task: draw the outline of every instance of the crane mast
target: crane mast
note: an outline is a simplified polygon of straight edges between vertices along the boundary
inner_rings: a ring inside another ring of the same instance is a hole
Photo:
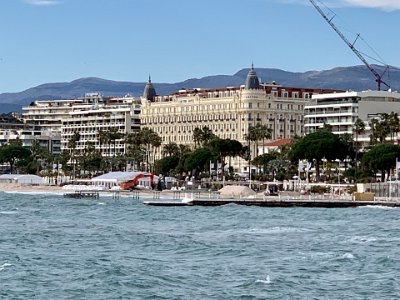
[[[350,43],[350,42],[336,26],[332,21],[332,17],[330,20],[328,17],[318,5],[315,0],[309,0],[325,20],[333,29],[339,36],[347,45],[359,59],[363,62],[374,76],[378,86],[378,90],[381,90],[381,85],[383,84],[389,88],[389,85],[385,82],[383,81],[382,77],[386,72],[388,68],[388,66],[387,65],[382,75],[379,74],[368,62],[358,50],[354,47],[354,43]],[[357,37],[358,38],[359,34]]]

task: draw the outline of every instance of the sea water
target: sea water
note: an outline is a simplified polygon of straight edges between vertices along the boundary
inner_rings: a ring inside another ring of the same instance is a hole
[[[17,194],[0,192],[0,299],[400,299],[400,209],[373,207],[327,209],[323,208],[275,208],[229,205],[217,207],[155,207],[143,205],[142,200],[106,197],[94,200],[82,199],[66,199],[59,195]]]

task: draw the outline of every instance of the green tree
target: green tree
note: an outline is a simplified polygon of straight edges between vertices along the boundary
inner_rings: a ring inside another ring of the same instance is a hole
[[[209,163],[212,158],[213,158],[213,154],[211,150],[208,148],[203,147],[197,149],[188,155],[184,163],[184,168],[194,176],[197,177],[198,172],[208,170]]]
[[[195,144],[195,148],[198,146],[203,146],[209,142],[211,140],[216,137],[216,136],[208,126],[204,126],[201,129],[197,127],[193,130],[193,137],[192,137]]]
[[[289,153],[289,157],[292,162],[295,163],[302,159],[306,159],[309,161],[315,161],[316,178],[318,182],[320,179],[320,164],[323,158],[330,160],[340,159],[341,160],[347,157],[349,148],[338,136],[327,130],[322,129],[315,132],[307,135],[302,138],[294,143]]]
[[[394,143],[394,139],[397,135],[400,130],[400,125],[398,113],[392,112],[391,112],[388,117],[389,130],[390,134],[391,141]]]
[[[42,147],[37,139],[33,139],[30,149],[31,153],[31,160],[27,160],[26,163],[27,164],[33,169],[34,167],[36,175],[37,173],[38,175],[42,167],[46,167],[45,168],[48,172],[52,171],[53,156],[50,152],[46,147]]]
[[[10,143],[1,147],[0,148],[0,161],[8,163],[10,166],[10,173],[12,174],[14,171],[14,167],[16,163],[20,160],[27,159],[31,156],[31,152],[29,149],[22,146],[22,143],[18,142],[10,142]]]
[[[162,150],[164,156],[179,156],[180,149],[176,142],[169,142],[168,144],[164,145],[163,150],[163,152]]]
[[[130,133],[126,136],[125,140],[126,150],[126,157],[127,161],[132,163],[132,164],[136,170],[145,171],[144,165],[143,165],[145,158],[146,152],[144,147],[142,144],[141,140],[141,136],[139,132],[133,132],[135,133]]]
[[[258,156],[258,142],[263,140],[263,144],[265,139],[270,139],[271,137],[272,130],[270,129],[265,125],[263,125],[259,123],[258,123],[254,126],[250,126],[248,131],[247,138],[248,141],[254,142],[255,146],[254,155],[255,157]]]
[[[115,127],[111,127],[107,133],[106,141],[107,140],[108,140],[110,145],[112,144],[113,146],[113,153],[112,157],[110,157],[111,162],[110,164],[111,172],[114,168],[114,164],[116,163],[116,161],[115,157],[118,155],[116,151],[116,147],[117,141],[122,139],[123,138],[123,134],[120,132],[119,132],[118,128]]]
[[[95,146],[93,142],[88,142],[86,147],[83,152],[83,155],[79,158],[81,169],[82,167],[83,175],[85,175],[87,170],[89,173],[89,177],[91,177],[91,173],[92,174],[101,170],[102,163],[103,159],[99,150],[96,150]]]
[[[98,130],[97,134],[97,138],[99,145],[99,149],[100,153],[103,153],[103,145],[106,145],[110,143],[108,131]],[[110,153],[107,154],[110,155]]]
[[[202,136],[203,132],[200,128],[196,127],[195,129],[194,127],[193,134],[193,140],[195,145],[195,149],[196,148],[201,145],[202,141]]]
[[[239,156],[242,150],[242,145],[239,141],[235,140],[227,139],[213,138],[208,144],[208,146],[215,155],[216,157],[221,163],[222,172],[224,172],[225,168],[225,161],[226,157],[232,157]]]
[[[358,157],[358,153],[360,148],[358,140],[358,137],[364,133],[365,131],[365,123],[359,118],[357,118],[353,126],[353,130],[355,134],[355,177],[357,177],[357,173]]]
[[[145,127],[141,129],[140,134],[140,140],[142,145],[144,145],[146,153],[146,171],[150,171],[152,169],[151,166],[152,164],[154,167],[154,158],[156,149],[161,145],[161,138],[156,132],[151,129],[147,127]],[[152,157],[152,163],[150,160],[150,156],[151,152],[153,154]]]
[[[262,167],[264,174],[267,172],[268,168],[268,163],[273,160],[276,160],[279,156],[280,155],[276,152],[271,152],[273,153],[267,153],[260,155],[253,159],[253,164],[257,165]]]
[[[370,140],[371,144],[375,144],[378,140],[380,143],[384,143],[386,138],[390,133],[389,116],[388,114],[384,113],[385,114],[381,114],[381,118],[380,119],[376,118],[371,119],[369,123],[371,129]]]
[[[275,180],[282,180],[286,178],[284,177],[289,177],[290,179],[290,175],[288,176],[284,176],[288,174],[289,174],[292,165],[291,165],[290,161],[278,158],[269,161],[266,168],[272,173],[272,179]]]
[[[76,154],[76,150],[77,144],[80,139],[80,133],[76,131],[71,135],[71,136],[68,141],[67,146],[69,148],[70,152],[71,163],[73,164],[73,179],[77,178],[76,177],[77,162],[78,160]]]
[[[176,169],[179,163],[179,157],[177,156],[167,156],[157,161],[155,165],[155,173],[158,174],[172,175],[174,170]]]
[[[362,162],[362,166],[364,170],[372,170],[376,174],[379,170],[381,173],[381,181],[383,181],[387,172],[389,174],[391,169],[395,167],[396,163],[396,158],[400,157],[400,145],[384,144],[380,144],[373,147],[367,152],[363,155]]]

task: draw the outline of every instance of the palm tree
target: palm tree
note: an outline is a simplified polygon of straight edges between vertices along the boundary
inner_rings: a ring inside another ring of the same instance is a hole
[[[388,117],[389,128],[390,132],[391,139],[394,144],[394,139],[397,134],[400,130],[400,125],[398,113],[392,112],[391,112]]]
[[[255,148],[253,152],[255,153],[255,157],[259,156],[258,155],[258,142],[262,140],[263,141],[266,139],[270,139],[271,137],[272,130],[270,129],[265,125],[263,125],[259,123],[258,123],[254,126],[250,126],[248,132],[248,133],[245,138],[248,141],[254,142]]]
[[[357,177],[357,168],[358,160],[357,162],[358,150],[358,137],[365,132],[365,123],[358,117],[355,122],[353,126],[353,131],[355,132],[356,138],[355,157],[355,177]]]
[[[201,136],[201,141],[203,145],[207,143],[212,140],[212,139],[216,137],[214,133],[212,131],[208,126],[204,126],[201,130],[202,131]]]
[[[116,127],[112,127],[107,133],[107,139],[109,142],[110,145],[112,141],[113,147],[113,155],[111,161],[111,171],[113,170],[113,166],[116,155],[116,144],[117,140],[119,140],[123,137],[122,133],[120,133]]]
[[[389,122],[389,115],[385,113],[384,112],[381,116],[381,120],[375,118],[370,120],[369,124],[372,131],[370,135],[371,144],[375,143],[379,140],[380,143],[384,143],[386,138],[390,133]]]
[[[34,162],[34,163],[36,166],[36,173],[38,176],[39,172],[39,166],[40,168],[39,160],[43,158],[44,152],[43,154],[43,149],[40,145],[40,142],[36,139],[35,138],[32,142],[30,149],[32,158],[33,158]]]
[[[178,156],[180,151],[179,146],[174,142],[169,142],[168,144],[164,145],[163,150],[163,155],[166,156]]]
[[[114,128],[110,128],[110,129],[107,134],[108,134],[107,137],[111,144],[112,141],[113,147],[113,155],[115,158],[116,154],[116,141],[122,138],[122,133],[119,132],[117,128],[113,127]]]
[[[358,136],[364,133],[365,131],[365,125],[364,121],[363,121],[358,117],[355,122],[353,126],[353,131],[355,132],[356,136],[356,146],[358,143]]]
[[[71,162],[73,162],[73,179],[77,178],[76,177],[76,165],[77,161],[76,152],[77,143],[80,139],[80,133],[77,131],[75,131],[72,135],[68,141],[67,147],[71,150],[70,151]]]
[[[98,130],[97,135],[97,139],[99,143],[99,150],[101,154],[102,152],[102,148],[104,144],[109,144],[110,142],[108,132],[102,130]]]
[[[145,127],[141,129],[140,133],[140,137],[141,143],[145,146],[146,154],[146,167],[148,172],[151,168],[150,167],[150,155],[152,149],[153,151],[153,166],[154,164],[154,159],[156,148],[158,148],[161,144],[161,137],[155,132],[151,129],[147,127]]]
[[[272,135],[272,131],[271,129],[266,126],[268,125],[262,125],[258,123],[255,128],[256,128],[256,136],[258,140],[262,140],[262,144],[264,145],[264,140],[266,139],[270,139]],[[264,150],[264,146],[263,149]],[[262,152],[264,153],[264,151]]]
[[[144,161],[145,153],[145,152],[142,146],[141,136],[140,132],[132,132],[134,133],[130,133],[125,137],[125,141],[126,151],[125,150],[127,160],[132,162],[133,165],[136,165],[136,168],[143,171],[142,165]]]
[[[195,146],[196,149],[197,147],[197,146],[201,144],[202,140],[202,129],[201,129],[197,127],[193,130],[193,139]]]

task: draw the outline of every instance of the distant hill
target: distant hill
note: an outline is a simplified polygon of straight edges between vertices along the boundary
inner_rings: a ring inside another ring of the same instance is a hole
[[[108,80],[97,78],[81,78],[71,82],[59,83],[48,83],[37,86],[18,93],[6,93],[0,94],[0,112],[20,111],[22,106],[26,105],[35,100],[66,99],[75,99],[89,92],[99,92],[104,95],[119,96],[123,96],[129,94],[136,96],[142,95],[146,82],[125,82]],[[270,82],[274,81],[279,84],[290,87],[321,88],[338,89],[359,91],[370,89],[376,89],[376,85],[374,77],[368,69],[363,65],[360,66],[340,67],[329,70],[300,72],[291,72],[278,69],[262,68],[256,68],[257,75],[260,77],[262,82]],[[229,86],[238,86],[244,83],[249,69],[243,69],[232,75],[219,75],[203,77],[199,79],[195,78],[176,83],[154,83],[156,90],[159,95],[167,95],[184,88],[217,88]],[[384,80],[390,83],[392,90],[400,90],[400,69],[396,68],[391,68]],[[374,66],[380,75],[383,71],[383,67],[379,66]]]

